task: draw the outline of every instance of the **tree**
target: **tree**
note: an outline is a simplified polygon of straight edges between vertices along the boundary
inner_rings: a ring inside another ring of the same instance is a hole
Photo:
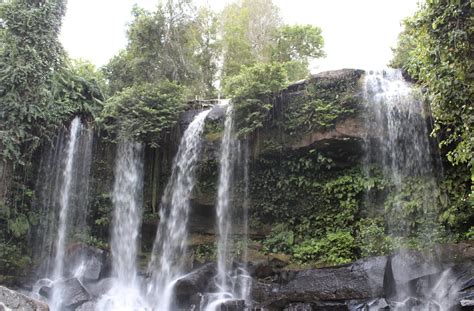
[[[105,72],[110,82],[112,94],[124,88],[143,83],[157,83],[164,79],[177,83],[186,87],[188,97],[210,94],[214,93],[213,84],[217,70],[218,45],[217,40],[217,19],[209,9],[203,8],[197,10],[190,0],[168,1],[160,4],[155,12],[151,12],[135,7],[133,13],[135,18],[128,31],[128,38],[129,42],[127,48],[111,60],[105,68]]]
[[[50,90],[55,69],[59,68],[64,55],[62,47],[58,39],[62,18],[65,12],[65,0],[12,0],[0,5],[0,18],[2,22],[2,44],[0,58],[0,122],[2,153],[3,157],[12,160],[21,162],[26,157],[30,156],[39,144],[40,136],[59,120],[50,119],[50,112],[56,109]]]
[[[248,66],[258,62],[270,62],[272,42],[276,34],[278,29],[282,24],[282,20],[280,16],[278,7],[273,4],[272,0],[244,0],[239,3],[233,3],[226,6],[221,14],[222,26],[221,26],[223,50],[223,66],[222,79],[238,74],[242,66]]]
[[[284,63],[288,73],[289,80],[293,81],[306,78],[309,73],[308,68],[310,60],[325,56],[323,49],[324,42],[320,28],[312,25],[285,25],[279,29],[277,34],[275,37],[275,43],[272,52],[272,61]]]

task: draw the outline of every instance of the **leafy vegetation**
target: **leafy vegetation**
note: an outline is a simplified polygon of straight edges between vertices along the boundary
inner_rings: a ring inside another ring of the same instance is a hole
[[[164,134],[168,133],[177,122],[181,113],[185,107],[183,88],[175,83],[165,81],[155,85],[151,84],[141,84],[126,88],[119,92],[108,100],[102,113],[104,127],[118,140],[128,139],[145,142],[151,146],[156,147]]]

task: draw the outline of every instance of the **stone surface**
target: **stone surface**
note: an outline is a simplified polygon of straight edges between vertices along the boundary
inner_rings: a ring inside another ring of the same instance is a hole
[[[245,301],[243,300],[237,299],[234,299],[226,301],[217,307],[216,310],[221,311],[244,311],[245,307]]]
[[[96,282],[87,283],[83,284],[86,289],[93,297],[97,297],[97,298],[105,294],[112,288],[115,278],[106,278]]]
[[[209,263],[204,265],[193,271],[177,281],[174,289],[176,298],[176,301],[180,301],[180,305],[186,305],[194,303],[196,299],[195,294],[207,292],[208,286],[214,275],[216,271],[216,267],[214,263]]]
[[[273,287],[263,304],[272,308],[283,308],[290,302],[310,303],[324,301],[328,301],[358,299],[365,299],[383,296],[384,292],[383,288],[385,269],[387,262],[387,257],[381,256],[358,261],[348,265],[331,268],[317,269],[308,270],[297,272],[291,280],[277,288]]]
[[[71,278],[58,282],[53,285],[53,290],[57,285],[62,290],[61,294],[62,304],[64,308],[69,308],[73,309],[77,307],[85,302],[90,300],[91,296],[87,290],[84,287],[80,281],[76,278]]]
[[[0,310],[11,310],[34,311],[45,311],[49,310],[48,305],[44,303],[31,298],[2,286],[0,286]]]
[[[84,244],[78,243],[69,247],[66,259],[66,266],[69,276],[78,278],[82,280],[98,280],[101,276],[106,265],[107,257],[107,253],[100,249]]]

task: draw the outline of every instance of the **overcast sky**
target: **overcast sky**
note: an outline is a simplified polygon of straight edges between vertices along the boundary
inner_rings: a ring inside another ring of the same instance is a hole
[[[347,68],[360,68],[364,69],[385,67],[391,57],[391,47],[395,46],[398,33],[401,31],[401,20],[413,14],[417,7],[417,0],[272,0],[280,7],[282,16],[287,24],[313,24],[321,27],[325,43],[325,51],[328,57],[316,61],[314,71]],[[131,9],[135,3],[146,9],[153,9],[160,0],[68,0],[68,7],[61,35],[61,41],[71,57],[89,60],[98,66],[103,65],[122,48],[126,45],[126,31],[127,25],[131,20]],[[217,11],[221,10],[228,0],[200,0],[196,3],[207,3]]]

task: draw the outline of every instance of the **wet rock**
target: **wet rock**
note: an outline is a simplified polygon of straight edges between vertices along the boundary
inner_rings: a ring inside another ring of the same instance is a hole
[[[66,269],[71,277],[75,277],[87,281],[98,280],[103,272],[107,259],[107,253],[100,249],[80,243],[78,243],[71,246],[68,250],[66,261],[67,262]]]
[[[11,310],[34,311],[45,311],[49,310],[48,305],[40,301],[31,298],[2,286],[0,286],[0,310]]]
[[[244,311],[245,307],[245,301],[240,299],[232,299],[226,301],[217,307],[216,310],[221,311]]]
[[[442,272],[443,268],[439,263],[431,258],[427,258],[422,252],[415,250],[403,249],[391,256],[391,267],[393,274],[394,282],[397,284],[405,284],[412,280],[425,276]]]
[[[317,269],[308,270],[297,272],[293,279],[286,284],[282,285],[278,290],[273,290],[264,303],[266,305],[273,308],[283,308],[287,302],[313,303],[323,301],[333,301],[357,299],[366,299],[383,296],[383,283],[387,258],[382,256],[358,261],[348,265],[331,268]]]
[[[96,282],[83,284],[87,291],[94,297],[99,297],[105,294],[112,288],[115,278],[106,278]]]
[[[52,290],[55,290],[56,286],[61,292],[62,306],[66,309],[73,309],[90,300],[91,296],[87,290],[84,287],[80,281],[76,278],[73,278],[61,281],[54,284]]]
[[[177,281],[174,289],[176,298],[176,300],[180,302],[180,304],[186,305],[192,303],[194,299],[190,299],[197,294],[206,292],[210,281],[215,274],[216,268],[214,263],[209,263],[204,265],[193,271]]]
[[[363,302],[349,302],[348,305],[348,309],[351,311],[359,311],[380,310],[390,310],[390,307],[388,303],[385,299],[386,298],[377,298],[375,299],[371,299],[367,301]]]
[[[74,310],[77,311],[88,311],[95,310],[96,306],[96,301],[89,301],[82,304]]]
[[[307,303],[293,303],[284,309],[284,311],[312,311],[313,309],[312,305]]]

